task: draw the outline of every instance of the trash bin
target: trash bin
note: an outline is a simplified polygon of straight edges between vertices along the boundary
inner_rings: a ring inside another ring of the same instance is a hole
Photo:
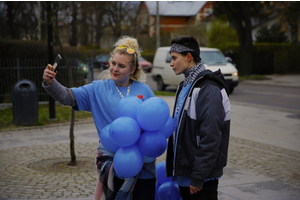
[[[38,120],[38,95],[36,86],[33,82],[29,80],[23,79],[16,83],[14,87],[12,92],[13,110],[13,123],[16,125],[20,125],[24,126],[29,125],[34,125]]]

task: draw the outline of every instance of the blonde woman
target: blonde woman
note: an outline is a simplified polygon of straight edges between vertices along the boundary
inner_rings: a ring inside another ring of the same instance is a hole
[[[55,99],[62,104],[71,106],[76,110],[82,110],[92,112],[95,124],[99,137],[103,128],[118,118],[117,113],[117,104],[124,96],[133,96],[142,95],[144,99],[154,97],[154,93],[149,86],[143,83],[145,80],[145,75],[139,66],[138,59],[140,52],[139,44],[135,38],[125,36],[119,39],[114,45],[114,49],[111,54],[109,69],[100,76],[102,80],[98,80],[78,88],[66,88],[56,81],[56,72],[52,71],[53,66],[49,63],[43,73],[43,86],[48,93]],[[142,199],[145,200],[149,199],[153,200],[155,196],[156,173],[155,168],[155,161],[146,164],[136,177],[128,179],[123,179],[113,172],[112,162],[114,154],[103,147],[100,140],[98,149],[97,164],[100,174],[98,183],[96,187],[95,195],[95,199],[99,199],[105,197],[107,199],[128,199],[132,198],[138,200]]]

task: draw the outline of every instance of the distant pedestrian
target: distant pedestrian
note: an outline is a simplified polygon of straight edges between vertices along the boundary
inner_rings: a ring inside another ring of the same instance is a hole
[[[185,74],[185,79],[178,87],[174,106],[173,117],[175,121],[175,131],[168,141],[167,155],[166,159],[167,177],[172,176],[177,182],[179,186],[181,196],[183,200],[213,200],[217,199],[218,189],[218,181],[223,174],[223,169],[227,163],[227,158],[230,129],[230,104],[228,96],[228,87],[220,70],[213,72],[206,70],[205,66],[201,63],[199,45],[195,38],[191,36],[177,36],[170,41],[172,45],[170,49],[171,59],[170,65],[173,69],[176,75]]]
[[[229,61],[230,62],[233,64],[235,63],[233,51],[232,50],[228,48],[225,53],[225,57],[230,58]]]
[[[53,67],[50,63],[44,71],[43,77],[44,81],[42,85],[49,94],[61,104],[71,106],[76,110],[82,110],[92,112],[99,137],[103,128],[118,118],[117,113],[117,104],[124,96],[135,96],[139,95],[146,99],[155,96],[150,87],[142,82],[145,75],[139,65],[138,58],[140,54],[139,44],[135,38],[128,37],[124,37],[115,42],[110,61],[110,66],[107,75],[108,80],[98,80],[78,88],[67,88],[61,85],[55,78],[57,73],[52,71]],[[100,140],[98,149],[97,164],[100,175],[95,194],[95,199],[99,199],[105,195],[105,199],[130,200],[132,195],[134,200],[155,200],[156,173],[155,161],[145,164],[140,173],[134,178],[125,179],[114,173],[113,166],[113,161],[114,153],[105,149]]]

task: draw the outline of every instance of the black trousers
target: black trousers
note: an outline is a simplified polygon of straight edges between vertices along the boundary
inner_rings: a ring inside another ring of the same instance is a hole
[[[134,188],[133,195],[133,200],[154,200],[155,198],[155,192],[156,182],[156,178],[152,178],[154,179],[137,179],[137,181]],[[124,182],[124,180],[117,178],[119,177],[114,176],[114,191],[118,191],[121,187]]]
[[[218,198],[218,179],[217,179],[209,181],[205,182],[204,182],[202,190],[194,194],[190,194],[190,188],[188,187],[183,187],[179,186],[180,192],[180,194],[183,200],[217,200]]]

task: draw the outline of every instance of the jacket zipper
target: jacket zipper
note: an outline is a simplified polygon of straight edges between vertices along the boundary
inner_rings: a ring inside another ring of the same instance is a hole
[[[174,177],[175,175],[175,160],[176,156],[177,144],[179,132],[180,126],[182,119],[182,111],[180,114],[180,118],[178,119],[180,119],[178,123],[177,132],[176,136],[178,136],[175,139],[175,148],[174,152],[173,167],[173,171],[172,173]],[[194,82],[189,91],[187,95],[187,97],[189,97],[191,92],[194,88],[195,84],[202,78],[203,78],[203,76],[199,78],[195,81]],[[179,95],[176,91],[176,100],[173,110],[176,109],[177,102],[178,96]],[[189,98],[186,98],[184,104],[183,103],[183,108],[185,107],[186,101]],[[174,111],[173,113],[173,118],[174,116]],[[184,111],[184,110],[185,109],[181,110]]]

